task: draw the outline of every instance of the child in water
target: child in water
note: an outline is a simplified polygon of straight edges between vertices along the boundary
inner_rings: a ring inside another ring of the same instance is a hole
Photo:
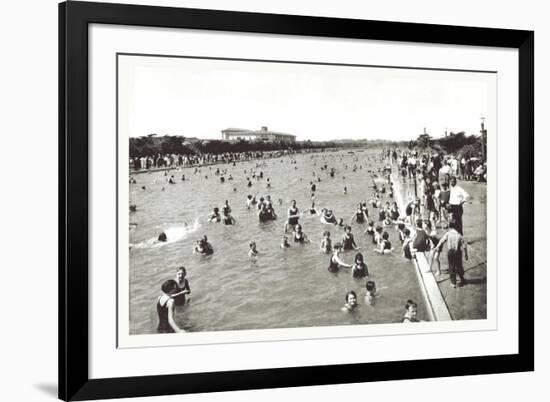
[[[159,322],[156,330],[160,333],[174,333],[185,332],[184,330],[179,328],[174,319],[174,306],[175,302],[172,296],[177,292],[178,288],[177,281],[171,279],[164,282],[161,287],[162,293],[157,300],[156,306]]]
[[[361,253],[357,253],[355,257],[355,262],[352,267],[351,272],[351,276],[354,278],[364,278],[369,275],[367,266]]]
[[[258,253],[256,246],[256,243],[254,242],[250,242],[249,247],[249,251],[248,253],[249,257],[255,257],[259,254]]]
[[[374,281],[367,281],[366,284],[366,288],[365,303],[369,305],[374,305],[375,301],[375,297],[377,296],[377,292],[376,285]]]
[[[321,242],[320,248],[324,253],[328,253],[332,251],[332,242],[330,238],[330,233],[329,231],[325,231],[323,234],[323,239]]]
[[[290,247],[290,244],[288,242],[288,236],[284,235],[286,236],[283,236],[280,247],[284,249]]]
[[[406,311],[402,320],[402,323],[408,323],[419,322],[421,321],[416,318],[417,314],[417,303],[409,299],[406,303],[405,307]]]
[[[389,233],[385,231],[384,231],[382,235],[382,239],[379,244],[379,248],[375,249],[374,251],[380,254],[388,254],[392,252],[393,250],[391,243],[388,239],[389,239]]]

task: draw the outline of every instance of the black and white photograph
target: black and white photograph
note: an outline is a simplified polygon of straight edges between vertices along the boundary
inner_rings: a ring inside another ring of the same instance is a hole
[[[497,140],[496,114],[497,74],[493,71],[475,71],[283,61],[121,53],[117,55],[117,101],[118,181],[119,304],[119,340],[150,334],[174,344],[184,343],[192,333],[203,333],[205,338],[192,338],[195,344],[207,340],[206,334],[252,330],[315,329],[319,336],[345,335],[357,327],[380,334],[415,333],[428,323],[432,331],[450,331],[449,323],[461,321],[473,331],[488,320],[488,294],[495,282],[495,269],[488,266],[488,239],[496,229],[489,227],[487,200],[491,192],[491,151]]]

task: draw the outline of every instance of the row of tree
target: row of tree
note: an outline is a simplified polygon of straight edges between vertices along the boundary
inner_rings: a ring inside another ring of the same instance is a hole
[[[482,139],[480,136],[470,135],[466,135],[465,132],[452,133],[452,132],[448,135],[441,138],[434,139],[426,133],[419,135],[416,141],[410,141],[408,145],[410,149],[417,148],[426,149],[430,148],[439,151],[443,151],[447,153],[457,153],[467,158],[480,156],[482,152]]]
[[[333,148],[354,148],[379,147],[389,148],[394,147],[403,147],[427,149],[432,149],[449,153],[459,153],[467,158],[480,155],[482,146],[480,137],[472,135],[467,135],[463,132],[452,133],[442,138],[434,139],[426,133],[420,135],[416,140],[406,141],[370,140],[353,140],[349,139],[328,141],[297,141],[293,143],[256,141],[234,141],[189,139],[182,136],[156,136],[152,135],[143,137],[130,138],[129,145],[129,153],[131,158],[164,154],[216,154],[228,152],[234,153],[251,152],[264,152],[280,150],[324,149]]]
[[[349,148],[366,148],[367,140],[361,140],[313,141],[309,140],[290,143],[283,142],[248,141],[243,140],[238,141],[188,139],[182,136],[147,136],[145,137],[130,138],[129,145],[129,153],[131,158],[161,154],[216,154],[228,152],[232,153],[253,152],[263,152],[292,149],[293,151],[306,149]]]

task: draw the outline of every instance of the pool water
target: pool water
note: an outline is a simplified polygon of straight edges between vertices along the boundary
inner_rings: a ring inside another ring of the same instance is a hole
[[[428,319],[413,264],[403,257],[396,230],[392,227],[387,228],[395,252],[389,256],[375,253],[371,238],[363,233],[366,226],[354,223],[352,227],[356,242],[365,257],[371,280],[375,281],[379,292],[373,305],[364,304],[366,279],[352,279],[350,269],[342,268],[336,275],[327,271],[330,257],[319,249],[323,231],[329,230],[334,244],[341,239],[343,228],[322,224],[317,217],[302,215],[300,222],[311,243],[295,244],[289,232],[290,249],[279,248],[290,201],[294,198],[301,212],[311,206],[311,180],[316,183],[315,201],[317,211],[326,206],[347,224],[355,210],[358,202],[366,202],[372,194],[372,177],[368,171],[381,166],[375,156],[379,151],[365,150],[351,154],[346,151],[293,155],[294,164],[289,156],[265,160],[206,166],[195,172],[195,168],[184,168],[177,171],[134,174],[137,183],[130,185],[129,204],[136,204],[137,210],[130,213],[130,222],[137,224],[130,231],[130,334],[155,334],[158,321],[155,304],[163,281],[174,278],[177,266],[185,266],[192,293],[189,304],[176,310],[176,323],[187,331],[212,331],[390,323],[401,322],[406,300],[411,299],[419,303],[418,319]],[[245,197],[250,194],[260,197],[270,194],[279,220],[259,224],[256,207],[247,208]],[[208,222],[207,217],[215,206],[221,208],[225,200],[229,201],[237,225],[231,226]],[[215,251],[212,256],[201,256],[192,253],[196,240],[206,234]],[[341,311],[346,293],[353,289],[358,295],[359,308],[356,313],[346,314]],[[252,260],[248,255],[248,243],[255,240],[260,255]],[[263,173],[263,180],[252,179],[253,187],[247,187],[247,177],[251,177],[250,169]],[[230,173],[235,180],[222,182],[214,171],[227,169],[226,180]],[[341,254],[343,260],[352,265],[356,251],[348,251]],[[169,240],[163,244],[155,241],[164,230]],[[377,213],[369,205],[369,215],[377,222]],[[167,180],[173,173],[177,184],[168,184]],[[337,170],[334,179],[329,176],[331,166]],[[266,178],[270,179],[271,187],[267,189]],[[329,170],[320,170],[326,162]]]

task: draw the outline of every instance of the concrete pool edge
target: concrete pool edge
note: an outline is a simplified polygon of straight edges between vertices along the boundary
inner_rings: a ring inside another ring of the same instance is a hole
[[[423,294],[427,312],[431,321],[448,321],[452,320],[451,314],[449,309],[433,273],[430,268],[429,263],[424,253],[417,253],[413,260],[418,281]],[[405,211],[402,188],[399,179],[392,172],[391,177],[395,189],[393,193],[396,201],[401,212]],[[409,227],[410,231],[415,228]]]

